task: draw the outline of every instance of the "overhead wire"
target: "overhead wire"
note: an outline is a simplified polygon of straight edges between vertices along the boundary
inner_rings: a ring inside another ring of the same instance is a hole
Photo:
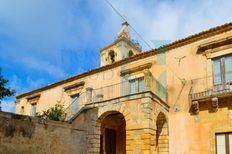
[[[126,19],[113,5],[109,0],[105,0],[106,3],[114,10],[116,14],[121,17],[123,21],[128,23],[130,28],[134,31],[145,44],[152,50],[154,49],[149,45],[149,44],[142,36],[139,32],[137,32],[135,28],[130,24],[129,23]],[[182,85],[185,85],[186,80],[183,78],[179,77],[173,69],[167,65],[165,66],[180,80]],[[160,60],[163,61],[165,63],[162,59]]]

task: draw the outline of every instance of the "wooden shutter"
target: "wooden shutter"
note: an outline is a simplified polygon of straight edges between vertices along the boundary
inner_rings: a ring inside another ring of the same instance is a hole
[[[217,146],[216,144],[217,154],[226,154],[226,145],[225,134],[217,134],[216,136],[216,140]]]
[[[79,109],[79,94],[72,96],[71,109],[73,114],[77,113]]]
[[[132,94],[136,93],[136,80],[131,80],[130,83],[130,94]]]
[[[36,116],[36,108],[37,104],[35,103],[36,104],[32,104],[31,113],[32,111],[32,116]]]
[[[225,74],[226,82],[232,81],[232,56],[227,56],[229,57],[225,57]]]
[[[144,90],[144,78],[139,78],[138,81],[138,90],[139,92],[143,92]]]
[[[222,70],[221,63],[221,59],[215,59],[217,60],[213,60],[214,74],[214,84],[221,84],[222,82]]]

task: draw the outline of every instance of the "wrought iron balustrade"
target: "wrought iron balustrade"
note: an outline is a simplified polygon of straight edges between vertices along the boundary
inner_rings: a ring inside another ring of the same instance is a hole
[[[212,76],[208,76],[210,77],[201,78],[192,80],[191,83],[192,85],[191,89],[190,94],[192,100],[202,99],[210,97],[224,95],[224,94],[228,94],[232,93],[232,82],[223,82],[219,84],[215,84]]]
[[[87,104],[101,102],[113,99],[130,96],[149,91],[156,95],[158,98],[165,102],[167,102],[167,91],[165,87],[158,81],[152,76],[150,76],[144,78],[144,84],[143,88],[139,90],[137,86],[136,91],[131,91],[131,86],[129,81],[125,81],[120,83],[111,85],[96,89],[87,88],[86,91],[83,92],[79,94],[79,106],[77,107],[75,106],[76,104],[72,102],[71,103],[66,109],[65,111],[67,114],[66,119],[69,119],[79,112],[80,109]]]

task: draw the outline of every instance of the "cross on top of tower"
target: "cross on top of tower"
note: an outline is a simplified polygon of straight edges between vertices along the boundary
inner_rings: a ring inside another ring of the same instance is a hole
[[[129,41],[131,38],[128,28],[129,25],[128,22],[127,23],[126,21],[122,23],[122,27],[119,33],[118,34],[118,38],[127,38]]]

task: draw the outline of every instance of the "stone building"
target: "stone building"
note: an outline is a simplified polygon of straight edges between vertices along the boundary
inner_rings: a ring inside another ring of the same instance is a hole
[[[67,115],[66,120],[71,126],[66,126],[85,132],[81,135],[84,145],[75,145],[80,149],[84,149],[82,153],[93,153],[122,154],[126,153],[137,154],[143,153],[166,154],[210,154],[227,154],[232,153],[232,34],[232,23],[225,24],[176,41],[153,50],[142,52],[138,43],[132,40],[128,28],[128,23],[125,22],[115,41],[100,50],[101,67],[92,70],[17,96],[16,105],[16,114],[35,116],[37,112],[41,112],[53,106],[58,103],[65,106]],[[78,135],[73,140],[79,140]]]

